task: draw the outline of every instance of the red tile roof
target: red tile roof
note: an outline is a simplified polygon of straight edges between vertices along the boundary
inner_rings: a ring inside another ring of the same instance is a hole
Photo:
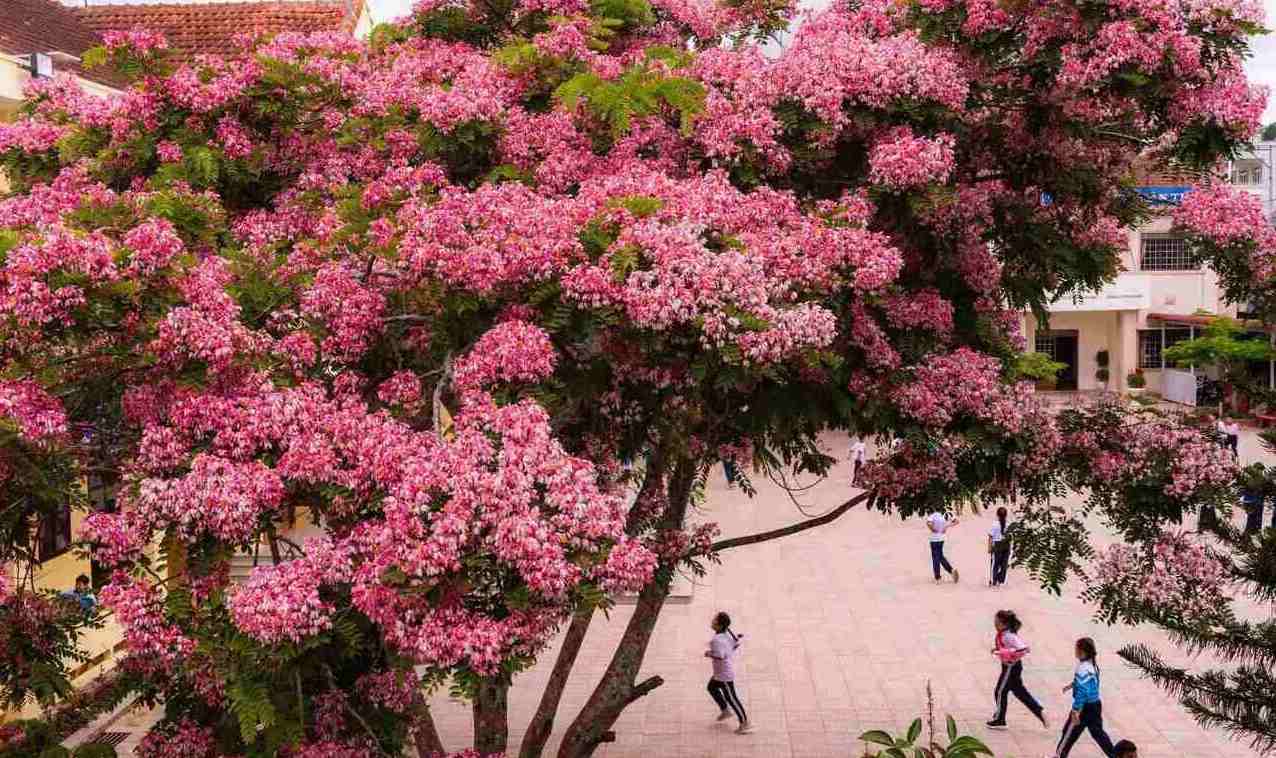
[[[1136,163],[1134,170],[1135,183],[1139,186],[1166,187],[1189,186],[1198,184],[1204,179],[1204,174],[1183,169],[1173,166],[1149,156],[1143,156]]]
[[[53,0],[4,0],[0,15],[0,53],[12,55],[24,55],[36,52],[63,52],[79,57],[85,50],[100,44],[95,32],[79,19],[74,11]],[[74,64],[55,61],[55,69],[72,71],[82,76],[108,83],[113,79],[109,74],[93,72],[87,74]]]
[[[357,9],[363,3],[352,0],[309,0],[305,2],[287,1],[179,4],[92,5],[74,9],[73,13],[97,33],[113,30],[129,30],[139,27],[163,33],[172,49],[182,55],[215,54],[228,55],[237,53],[236,36],[244,33],[270,35],[285,32],[353,31],[357,19]]]

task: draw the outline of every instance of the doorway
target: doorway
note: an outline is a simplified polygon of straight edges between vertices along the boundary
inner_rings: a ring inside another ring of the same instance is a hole
[[[1047,355],[1053,361],[1065,364],[1064,368],[1058,372],[1056,386],[1057,390],[1074,391],[1078,390],[1078,332],[1074,330],[1051,330],[1037,332],[1035,339],[1035,351]]]

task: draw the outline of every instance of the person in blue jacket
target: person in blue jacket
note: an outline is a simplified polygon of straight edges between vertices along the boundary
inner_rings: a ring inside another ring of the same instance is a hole
[[[1096,659],[1097,653],[1094,641],[1090,638],[1082,638],[1076,641],[1075,654],[1078,662],[1072,683],[1063,688],[1064,692],[1072,691],[1073,699],[1072,710],[1064,724],[1061,736],[1055,752],[1055,758],[1066,758],[1083,731],[1087,730],[1107,758],[1115,758],[1116,754],[1114,744],[1104,729],[1102,718],[1102,706],[1099,689],[1100,674]]]

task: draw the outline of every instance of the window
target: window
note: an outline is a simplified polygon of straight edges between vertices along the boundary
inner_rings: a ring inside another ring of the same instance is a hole
[[[46,516],[40,520],[37,535],[37,559],[42,563],[52,559],[64,553],[69,549],[71,542],[71,508],[69,504],[64,504],[56,513]]]
[[[1247,186],[1258,185],[1262,183],[1262,162],[1256,159],[1242,159],[1234,162],[1232,167],[1231,180],[1232,184]]]
[[[1050,360],[1057,361],[1056,354],[1056,343],[1054,335],[1037,333],[1035,337],[1035,352],[1048,356]]]
[[[1139,330],[1138,334],[1139,348],[1139,368],[1148,369],[1161,369],[1163,349],[1192,338],[1192,329],[1177,327],[1175,328]],[[1171,367],[1175,366],[1174,362],[1167,361],[1164,367]]]
[[[1188,249],[1185,238],[1169,235],[1141,235],[1141,271],[1185,271],[1198,270],[1199,266]]]

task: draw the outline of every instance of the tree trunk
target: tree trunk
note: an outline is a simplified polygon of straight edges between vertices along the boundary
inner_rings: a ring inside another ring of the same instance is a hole
[[[610,730],[626,706],[663,684],[663,678],[654,676],[640,683],[635,682],[665,599],[668,595],[676,564],[661,563],[654,578],[641,591],[634,612],[609,665],[588,701],[566,732],[558,753],[558,758],[586,758],[593,755],[600,743],[614,741],[616,735]],[[669,483],[668,505],[657,527],[662,530],[682,528],[696,471],[695,462],[689,459],[679,459]]]
[[[476,751],[482,755],[506,753],[508,739],[508,697],[509,682],[499,677],[488,677],[481,681],[473,705],[474,746]]]
[[[446,755],[446,751],[443,746],[428,705],[422,705],[415,715],[411,730],[412,735],[419,758],[429,758]]]
[[[595,612],[593,606],[577,610],[567,631],[542,697],[521,744],[520,758],[540,758],[553,730],[555,717],[567,682]]]
[[[561,698],[595,611],[593,608],[577,610],[569,627],[558,655],[548,683],[521,745],[520,758],[540,758],[553,731],[554,723]],[[653,490],[663,487],[667,460],[663,446],[658,446],[648,457],[645,477],[635,502],[636,506],[652,494]],[[635,506],[626,525],[626,532],[633,537],[639,527],[638,510]]]

